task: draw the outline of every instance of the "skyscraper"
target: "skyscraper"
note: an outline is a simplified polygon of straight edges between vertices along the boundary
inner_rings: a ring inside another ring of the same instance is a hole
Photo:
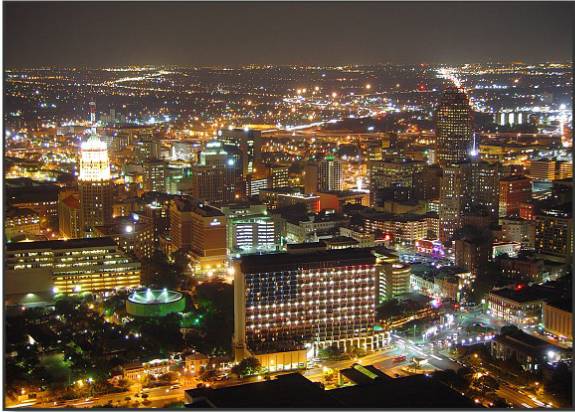
[[[337,191],[342,190],[342,179],[343,181],[341,162],[332,156],[328,156],[319,163],[318,174],[318,191],[322,192]]]
[[[469,209],[471,199],[469,186],[471,181],[471,173],[470,169],[471,163],[467,162],[463,162],[458,164],[453,164],[443,167],[441,180],[439,204],[439,216],[440,224],[439,239],[444,243],[450,240],[457,229],[459,229],[463,226],[462,217],[463,213]]]
[[[242,173],[245,175],[255,172],[255,166],[261,159],[261,152],[262,142],[261,131],[247,128],[245,129],[220,130],[219,135],[222,141],[227,144],[235,146],[240,150],[242,155],[241,164]]]
[[[93,127],[95,125],[96,121],[96,103],[92,101],[92,102],[89,103],[90,111],[90,123]]]
[[[143,187],[145,191],[149,191],[166,192],[166,179],[167,163],[161,160],[149,159],[144,162],[143,166],[144,172]]]
[[[206,143],[206,149],[200,155],[200,164],[192,166],[192,196],[212,203],[226,204],[234,201],[236,192],[239,188],[238,184],[241,179],[241,169],[238,158],[228,153],[223,147],[221,142],[216,140]]]
[[[81,148],[80,171],[78,182],[80,198],[80,219],[81,229],[87,236],[91,236],[95,227],[111,223],[112,219],[113,199],[113,189],[110,171],[110,165],[108,155],[107,145],[99,139],[97,135],[93,134],[87,141],[82,143]]]
[[[445,90],[439,104],[436,114],[436,154],[438,163],[442,166],[463,161],[469,159],[473,146],[472,112],[468,98],[463,89],[453,87]]]
[[[531,198],[532,187],[531,186],[531,181],[528,177],[520,175],[513,175],[500,178],[499,193],[499,216],[518,215],[521,203],[529,201]]]

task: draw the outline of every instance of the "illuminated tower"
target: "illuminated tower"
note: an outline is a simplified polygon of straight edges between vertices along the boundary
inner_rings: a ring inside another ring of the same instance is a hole
[[[342,169],[341,162],[332,156],[327,156],[324,160],[319,163],[318,176],[318,191],[322,192],[337,191],[342,190]]]
[[[436,125],[436,157],[442,173],[440,185],[439,201],[440,239],[443,243],[450,241],[456,230],[463,227],[462,214],[469,211],[473,198],[473,168],[476,163],[478,153],[472,123],[472,112],[469,99],[461,87],[450,87],[443,92],[435,117]]]
[[[80,175],[78,183],[80,196],[80,219],[81,227],[86,236],[91,237],[95,227],[111,223],[112,219],[113,197],[113,191],[107,147],[106,143],[100,140],[97,135],[93,134],[88,140],[81,145]]]
[[[437,160],[441,167],[450,164],[468,160],[473,149],[474,151],[473,143],[472,112],[468,98],[463,89],[453,87],[445,90],[440,101],[436,114],[436,146]]]
[[[90,121],[91,125],[94,125],[96,122],[96,104],[95,102],[91,102],[89,103],[90,111]]]

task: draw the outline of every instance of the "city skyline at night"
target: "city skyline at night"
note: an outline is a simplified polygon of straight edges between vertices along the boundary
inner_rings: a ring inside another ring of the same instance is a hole
[[[482,408],[567,408],[572,406],[573,115],[572,4],[461,2],[297,2],[293,3],[235,2],[7,2],[5,6],[4,131],[4,408],[230,408],[418,408],[463,409]]]

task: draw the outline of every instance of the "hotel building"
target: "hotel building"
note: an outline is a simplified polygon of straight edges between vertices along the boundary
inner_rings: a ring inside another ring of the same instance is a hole
[[[373,350],[383,344],[384,336],[374,332],[375,320],[377,269],[375,256],[367,249],[334,250],[291,253],[244,256],[234,264],[234,294],[235,316],[234,348],[236,361],[251,356],[263,356],[267,354],[306,351],[309,358],[315,350],[333,345],[345,350],[355,346]],[[294,365],[277,365],[277,370],[291,369]]]
[[[214,270],[221,270],[227,268],[227,257],[226,218],[221,210],[196,199],[188,197],[180,197],[171,201],[170,210],[170,234],[173,250],[183,250],[189,252],[196,273],[208,273]]]

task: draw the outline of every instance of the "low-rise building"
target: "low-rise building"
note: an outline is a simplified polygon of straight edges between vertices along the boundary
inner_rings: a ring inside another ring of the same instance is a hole
[[[345,191],[339,191],[321,192],[317,193],[320,199],[321,210],[332,209],[339,213],[343,212],[343,207],[347,204],[356,204],[365,206],[369,206],[369,192],[353,190],[349,190]]]
[[[557,296],[558,291],[550,287],[543,285],[526,286],[520,283],[511,288],[505,288],[497,290],[493,290],[489,293],[487,298],[488,312],[491,317],[516,325],[534,325],[540,323],[543,303],[548,299],[552,299]]]
[[[573,342],[573,329],[572,306],[572,300],[560,300],[543,304],[543,314],[542,312],[543,323],[545,330],[559,338],[560,340],[564,340],[569,342]]]
[[[540,370],[543,362],[551,362],[558,361],[568,354],[565,350],[550,343],[519,330],[513,332],[496,336],[495,338],[491,340],[490,347],[492,356],[501,360],[514,360],[519,363],[525,371],[536,372]]]
[[[4,292],[10,302],[15,303],[20,302],[20,297],[30,295],[52,295],[62,293],[97,292],[116,289],[137,287],[140,283],[140,264],[122,252],[111,237],[93,238],[31,242],[10,243],[6,246],[5,286]]]
[[[209,361],[209,356],[205,355],[198,352],[193,353],[185,356],[185,367],[184,371],[189,374],[193,376],[198,376],[208,367]]]
[[[4,225],[4,230],[6,238],[9,241],[18,236],[38,236],[40,233],[40,217],[38,213],[33,210],[25,208],[11,208],[6,211]]]

